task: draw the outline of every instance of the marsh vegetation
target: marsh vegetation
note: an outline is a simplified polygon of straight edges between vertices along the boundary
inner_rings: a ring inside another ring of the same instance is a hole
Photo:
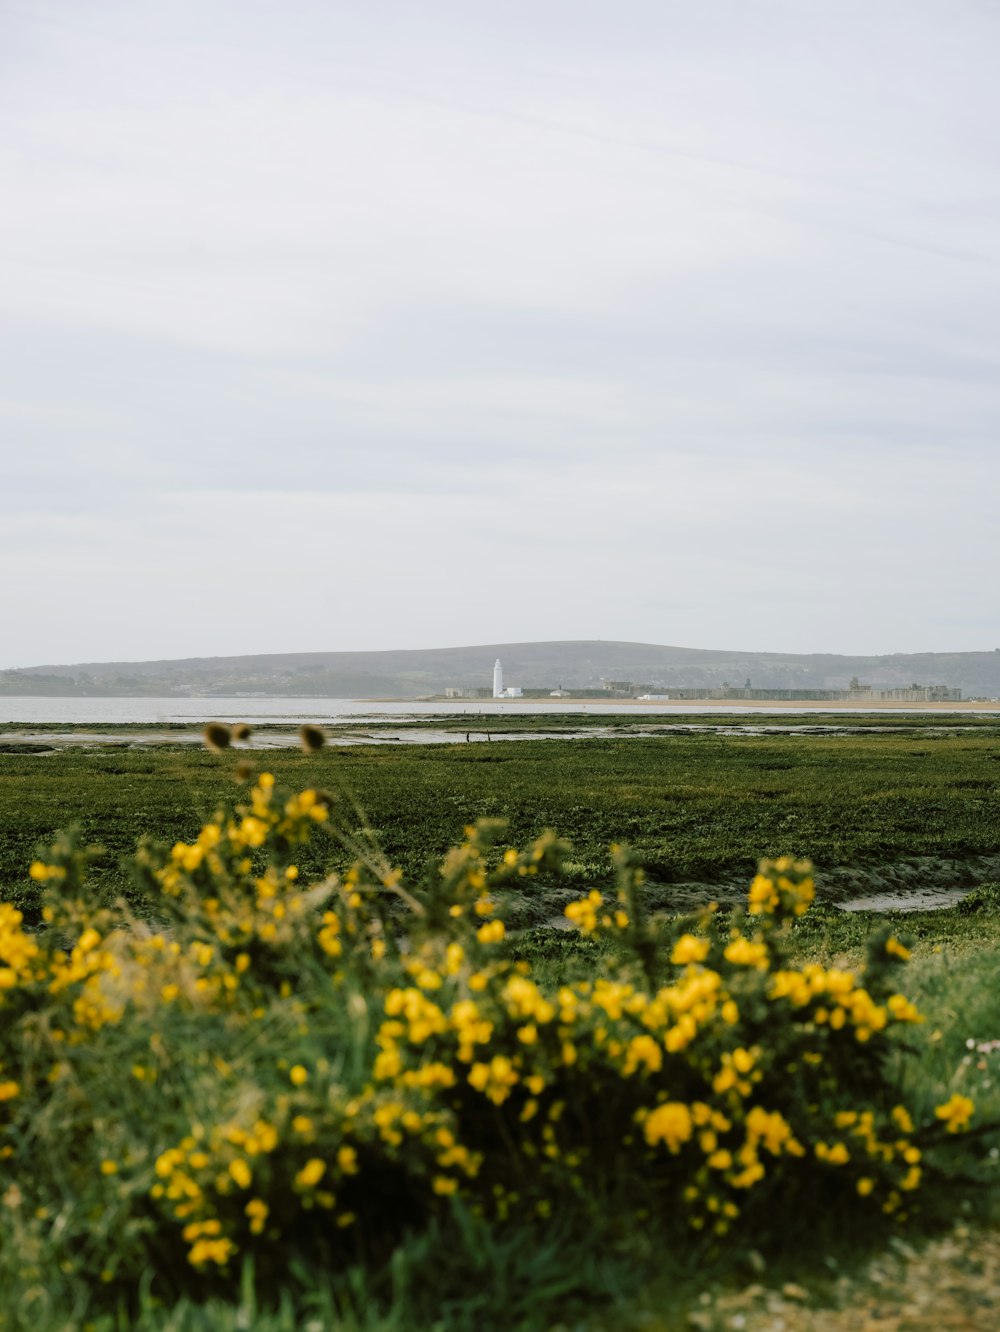
[[[997,736],[980,727],[737,736],[679,730],[656,737],[282,753],[276,785],[253,755],[174,748],[1,755],[3,1041],[0,1058],[5,1231],[0,1250],[1,1328],[192,1328],[548,1328],[559,1322],[595,1328],[681,1327],[711,1274],[717,1292],[762,1276],[821,1302],[860,1258],[900,1234],[913,1244],[955,1215],[990,1219],[1000,1141],[1000,888],[986,882],[948,911],[893,915],[839,911],[792,853],[855,870],[925,856],[962,867],[997,850]],[[725,890],[741,875],[743,904],[679,914],[670,896],[686,880]],[[45,848],[59,826],[76,821],[80,831]],[[519,928],[559,915],[568,930]]]

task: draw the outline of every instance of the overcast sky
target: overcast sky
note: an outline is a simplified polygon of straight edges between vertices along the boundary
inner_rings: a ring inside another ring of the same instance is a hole
[[[627,639],[699,647],[858,653],[997,647],[1000,549],[1000,3],[978,0],[0,0],[0,665],[303,650],[375,649],[559,638]]]

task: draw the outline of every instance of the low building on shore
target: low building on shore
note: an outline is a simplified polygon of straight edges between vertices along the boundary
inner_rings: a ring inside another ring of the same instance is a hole
[[[876,688],[870,685],[859,683],[855,678],[848,688],[839,690],[807,688],[787,689],[765,689],[725,686],[714,688],[671,687],[670,697],[676,701],[705,700],[755,701],[835,702],[874,703],[887,702],[962,702],[962,691],[942,685]]]

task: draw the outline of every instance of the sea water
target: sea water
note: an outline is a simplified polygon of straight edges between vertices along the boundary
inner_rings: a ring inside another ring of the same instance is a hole
[[[672,703],[638,703],[621,699],[520,701],[452,699],[428,701],[295,697],[183,696],[161,697],[84,697],[0,696],[0,722],[32,724],[200,724],[210,721],[253,721],[296,724],[310,722],[327,725],[450,715],[483,716],[561,715],[599,717],[611,714],[644,717],[660,715],[767,715],[832,713],[840,710],[822,705],[774,708],[708,702]],[[942,708],[877,708],[864,708],[865,713],[940,713]],[[946,711],[963,712],[961,706]]]

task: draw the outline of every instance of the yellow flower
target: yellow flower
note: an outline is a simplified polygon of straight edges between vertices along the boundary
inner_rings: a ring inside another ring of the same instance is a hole
[[[778,895],[770,879],[763,874],[758,873],[751,884],[748,897],[749,901],[749,909],[752,914],[759,914],[763,912],[772,913],[778,904]]]
[[[913,1121],[908,1111],[901,1105],[897,1105],[891,1112],[892,1118],[901,1130],[905,1133],[913,1133]]]
[[[844,1143],[835,1143],[832,1147],[822,1141],[815,1143],[814,1151],[817,1159],[836,1165],[846,1164],[851,1157]]]
[[[290,1081],[296,1086],[302,1086],[308,1079],[308,1072],[304,1066],[297,1064],[290,1069],[289,1074]]]
[[[200,1266],[208,1262],[213,1262],[220,1266],[224,1265],[235,1250],[235,1245],[229,1240],[225,1238],[218,1239],[199,1239],[193,1246],[189,1254],[189,1260],[193,1266]]]
[[[229,1166],[229,1174],[237,1185],[241,1188],[248,1188],[252,1180],[252,1173],[246,1161],[242,1158],[238,1157],[233,1160]]]
[[[662,1048],[649,1034],[643,1034],[632,1038],[626,1050],[626,1059],[622,1070],[623,1076],[629,1076],[641,1068],[651,1072],[657,1072],[662,1066]]]
[[[296,1183],[300,1188],[313,1188],[325,1174],[326,1168],[325,1162],[318,1158],[311,1158],[295,1177]]]
[[[477,933],[477,938],[480,943],[487,944],[501,942],[505,936],[505,927],[503,921],[494,919],[481,926]]]
[[[346,1145],[342,1145],[338,1151],[337,1156],[338,1165],[341,1171],[345,1174],[356,1174],[358,1170],[356,1150],[352,1146]]]
[[[775,861],[762,861],[749,891],[749,913],[754,914],[773,914],[780,908],[795,915],[802,915],[815,897],[815,886],[811,874],[811,866],[808,861],[795,861],[788,857],[783,857]]]
[[[508,1098],[511,1089],[518,1081],[519,1076],[507,1056],[495,1055],[489,1064],[478,1062],[473,1065],[468,1075],[468,1081],[476,1090],[485,1094],[494,1104],[499,1105]]]
[[[35,860],[29,868],[29,875],[34,881],[44,882],[49,879],[65,879],[66,871],[64,867],[51,865]]]
[[[892,994],[887,1001],[886,1006],[891,1014],[897,1021],[910,1022],[923,1022],[923,1017],[913,1003],[900,994]]]
[[[681,1146],[692,1137],[693,1127],[691,1112],[686,1104],[679,1102],[668,1102],[649,1112],[644,1123],[644,1133],[647,1143],[652,1146],[664,1141],[671,1154],[677,1154]]]
[[[756,1054],[741,1047],[732,1052],[732,1057],[733,1065],[737,1072],[741,1074],[745,1074],[751,1071],[754,1067],[756,1060]]]
[[[675,944],[671,954],[671,962],[677,965],[682,965],[703,962],[708,954],[710,946],[708,940],[699,938],[687,932],[679,938]]]
[[[593,933],[597,928],[597,912],[604,900],[602,894],[596,890],[592,890],[586,898],[569,904],[564,909],[564,915],[580,929],[582,933],[587,934]]]
[[[754,1106],[747,1116],[746,1123],[748,1139],[755,1152],[758,1143],[763,1143],[764,1147],[773,1155],[779,1155],[783,1149],[791,1155],[802,1155],[802,1149],[793,1136],[790,1125],[778,1111],[769,1112],[758,1106]]]
[[[766,970],[768,963],[768,951],[766,945],[761,942],[753,942],[741,936],[733,940],[724,951],[724,956],[726,960],[736,965],[751,966],[761,970]]]
[[[947,1102],[935,1107],[935,1116],[946,1124],[948,1132],[955,1133],[966,1127],[974,1112],[974,1104],[972,1100],[965,1096],[955,1093]]]
[[[740,1172],[736,1175],[731,1177],[729,1182],[736,1188],[749,1189],[765,1175],[764,1166],[757,1160],[753,1160]]]
[[[904,1191],[912,1191],[919,1187],[922,1173],[920,1166],[913,1165],[899,1184],[900,1189]]]

